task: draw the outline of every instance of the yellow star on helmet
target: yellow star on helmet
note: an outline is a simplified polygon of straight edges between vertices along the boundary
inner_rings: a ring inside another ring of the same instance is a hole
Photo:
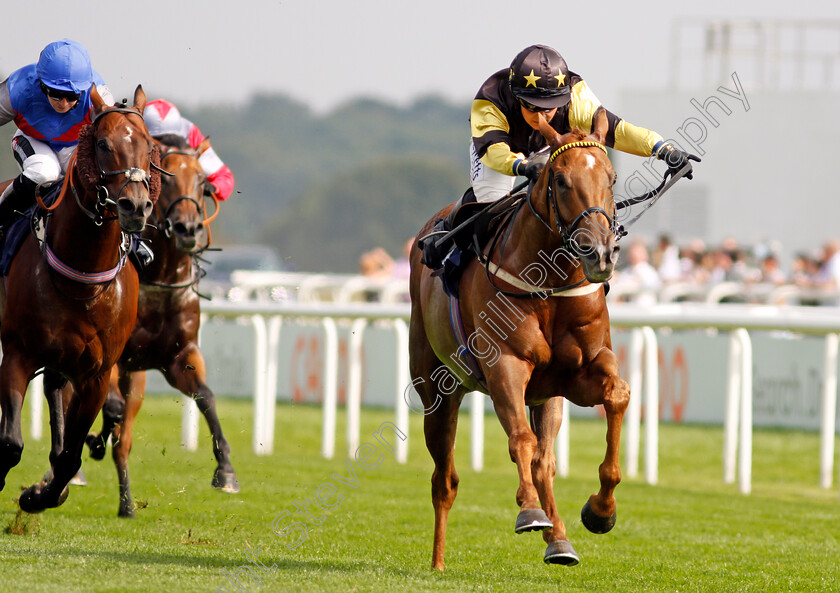
[[[565,80],[565,74],[561,72],[557,75],[553,77],[558,80],[558,88],[562,86],[564,84]]]
[[[537,87],[536,82],[542,77],[534,75],[534,70],[532,69],[530,73],[530,75],[523,77],[526,79],[527,83],[526,82],[526,87],[531,86]]]

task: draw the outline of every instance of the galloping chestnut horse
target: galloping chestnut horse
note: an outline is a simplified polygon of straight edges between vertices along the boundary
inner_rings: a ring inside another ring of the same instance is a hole
[[[63,427],[53,424],[52,470],[49,479],[29,487],[20,495],[19,504],[25,512],[37,512],[60,505],[66,497],[66,486],[80,467],[85,437],[106,398],[111,367],[115,364],[133,328],[137,312],[138,278],[132,265],[125,265],[130,233],[142,232],[159,191],[159,173],[152,174],[152,165],[158,160],[157,151],[141,117],[147,99],[141,87],[136,87],[133,107],[108,107],[92,88],[92,123],[81,130],[79,144],[64,180],[62,193],[47,217],[43,241],[29,234],[14,259],[4,286],[2,324],[0,328],[3,356],[0,366],[0,491],[10,469],[19,463],[22,454],[21,411],[26,387],[39,368],[46,367],[53,379],[64,376],[75,388],[68,402]]]
[[[161,192],[151,225],[143,235],[150,243],[155,260],[140,271],[140,293],[137,323],[113,374],[108,400],[103,410],[103,430],[98,436],[90,435],[87,440],[94,458],[103,459],[107,437],[113,435],[113,456],[120,484],[119,517],[134,517],[134,506],[131,498],[128,471],[128,458],[131,449],[133,424],[142,404],[145,393],[146,369],[159,369],[172,386],[196,401],[208,424],[213,441],[213,450],[218,464],[211,483],[224,492],[239,493],[239,484],[230,459],[230,448],[223,434],[216,411],[214,395],[206,383],[205,361],[198,346],[200,315],[199,297],[195,290],[199,273],[194,257],[209,246],[208,224],[218,211],[217,202],[211,219],[205,219],[206,212],[203,188],[205,176],[198,158],[209,146],[209,138],[194,150],[184,141],[176,136],[162,137],[161,165],[174,176],[163,178]]]
[[[617,513],[613,492],[620,479],[618,450],[622,420],[630,395],[628,384],[620,378],[617,359],[612,350],[608,315],[602,283],[610,279],[618,254],[612,187],[616,177],[604,147],[603,124],[589,137],[578,131],[559,136],[543,119],[539,129],[551,148],[551,157],[529,196],[511,216],[503,249],[484,249],[489,261],[487,269],[478,261],[471,262],[460,279],[459,312],[474,362],[472,371],[450,325],[450,302],[439,279],[420,263],[421,253],[415,246],[411,254],[410,371],[425,408],[424,429],[427,447],[433,459],[432,492],[435,520],[432,566],[443,571],[447,517],[455,499],[459,480],[454,464],[453,451],[460,403],[466,392],[477,390],[489,394],[508,439],[509,453],[519,472],[517,533],[542,530],[547,547],[544,558],[547,563],[574,565],[579,561],[557,512],[553,491],[555,472],[554,442],[562,420],[562,396],[578,406],[604,405],[607,422],[607,451],[599,470],[600,490],[591,496],[582,511],[582,522],[591,531],[603,534],[612,528]],[[448,214],[449,206],[426,224],[417,237],[427,236],[436,220]]]

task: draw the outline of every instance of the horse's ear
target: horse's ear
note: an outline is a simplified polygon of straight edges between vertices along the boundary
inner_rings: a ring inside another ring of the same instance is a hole
[[[90,93],[91,101],[94,113],[94,117],[100,113],[105,109],[106,105],[104,101],[101,97],[99,93],[95,84],[91,84]]]
[[[197,156],[201,156],[206,150],[210,148],[210,138],[206,137],[200,144],[196,149]]]
[[[560,143],[561,136],[549,123],[548,119],[544,113],[538,113],[539,130],[549,145],[558,144]]]
[[[134,96],[134,108],[142,114],[145,108],[147,100],[146,94],[142,88],[142,85],[138,85],[135,91]]]
[[[590,136],[591,139],[601,144],[604,144],[609,128],[609,124],[606,110],[602,108],[598,110],[593,118],[592,129]]]

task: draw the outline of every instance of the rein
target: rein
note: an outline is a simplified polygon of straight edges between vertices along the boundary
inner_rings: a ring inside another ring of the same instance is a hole
[[[614,217],[601,207],[591,207],[584,210],[568,225],[563,222],[557,200],[556,179],[550,166],[558,156],[567,150],[574,148],[596,147],[607,153],[606,147],[602,144],[591,141],[577,141],[560,147],[552,153],[548,160],[549,176],[546,192],[546,199],[555,216],[554,229],[535,209],[533,203],[533,193],[530,188],[524,200],[520,201],[509,214],[502,224],[506,228],[499,252],[499,261],[503,260],[504,250],[512,230],[512,221],[526,202],[532,214],[552,233],[559,234],[564,248],[578,260],[580,251],[572,236],[585,216],[599,213],[604,215],[610,223],[610,229],[620,239],[619,228]],[[480,262],[484,265],[487,278],[493,288],[502,294],[516,298],[545,298],[549,296],[568,297],[587,295],[596,291],[601,287],[598,282],[585,287],[586,279],[559,287],[545,288],[533,286],[516,278],[491,261],[493,252],[496,248],[501,233],[497,233],[485,258],[478,249]],[[495,277],[527,292],[515,292],[502,289],[493,281]]]
[[[123,183],[117,195],[121,195],[128,183],[136,182],[143,183],[147,190],[150,191],[149,176],[144,169],[130,168],[114,171],[105,171],[101,165],[97,148],[94,142],[95,163],[99,171],[99,183],[93,187],[98,199],[93,212],[83,205],[73,180],[73,176],[77,166],[77,152],[72,155],[65,180],[60,193],[54,204],[48,208],[39,195],[35,195],[39,206],[48,212],[54,210],[61,202],[69,186],[79,208],[97,226],[101,226],[105,220],[115,220],[117,217],[105,218],[105,210],[110,205],[117,205],[116,201],[110,198],[108,190],[100,183],[109,177],[124,175],[126,179]],[[55,271],[64,277],[79,283],[91,285],[108,283],[114,280],[125,265],[128,254],[128,236],[121,231],[120,254],[115,268],[101,272],[89,273],[78,271],[62,262],[49,246],[45,238],[40,240],[41,250],[47,264]],[[110,113],[126,113],[138,115],[142,120],[143,116],[138,110],[125,107],[117,107],[101,112],[92,118],[91,125],[95,128],[101,118]],[[150,167],[156,167],[149,157]]]

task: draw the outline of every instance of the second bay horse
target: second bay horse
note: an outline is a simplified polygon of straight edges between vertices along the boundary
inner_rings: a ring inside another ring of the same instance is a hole
[[[611,348],[610,326],[603,285],[611,276],[619,252],[612,189],[616,176],[604,146],[604,125],[588,136],[577,130],[561,136],[543,120],[539,129],[550,147],[550,159],[530,193],[511,214],[498,249],[484,248],[485,265],[474,259],[461,276],[457,313],[462,321],[462,340],[456,339],[451,323],[452,304],[439,278],[420,262],[421,252],[415,245],[411,254],[410,374],[425,407],[424,427],[426,444],[434,462],[432,492],[435,520],[432,566],[443,571],[447,519],[457,493],[459,478],[454,466],[454,448],[459,406],[467,391],[487,392],[508,438],[508,451],[520,478],[515,500],[520,509],[514,528],[515,532],[542,531],[547,546],[544,562],[574,566],[579,560],[557,511],[553,490],[555,471],[554,442],[562,420],[562,398],[583,407],[604,405],[607,423],[607,449],[599,470],[600,488],[583,507],[582,521],[590,531],[603,534],[612,528],[617,513],[614,491],[620,480],[619,455],[620,430],[630,394],[628,385],[619,375],[618,361]],[[450,212],[445,208],[426,224],[417,237],[431,233],[434,222]]]
[[[200,322],[200,300],[196,288],[200,271],[194,258],[209,246],[209,223],[219,210],[216,202],[212,218],[207,219],[203,186],[206,178],[198,159],[209,146],[209,139],[194,150],[179,136],[167,135],[160,138],[162,167],[173,175],[163,179],[161,193],[150,225],[143,235],[155,256],[153,262],[140,271],[140,290],[137,322],[113,375],[108,400],[103,410],[103,429],[99,435],[90,435],[87,440],[93,458],[102,459],[109,434],[113,437],[113,456],[120,484],[119,516],[129,518],[135,515],[130,489],[128,460],[132,445],[133,424],[145,397],[146,370],[159,369],[169,384],[195,400],[209,427],[217,465],[211,484],[223,492],[238,493],[240,486],[230,459],[230,447],[223,433],[216,410],[214,394],[207,385],[205,361],[198,345],[198,333]]]

